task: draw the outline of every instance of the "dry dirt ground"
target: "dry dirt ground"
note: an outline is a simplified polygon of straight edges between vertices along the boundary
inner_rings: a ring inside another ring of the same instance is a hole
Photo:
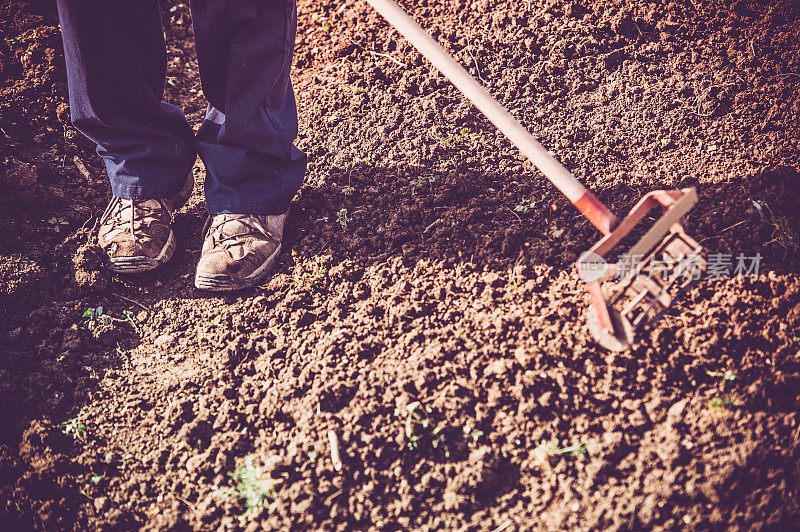
[[[175,220],[179,246],[174,259],[160,271],[136,277],[110,277],[83,243],[110,194],[93,147],[69,125],[63,57],[53,4],[48,0],[4,0],[0,9],[0,488],[0,529],[154,528],[491,529],[796,528],[800,525],[800,288],[799,276],[800,6],[791,0],[590,2],[477,0],[403,1],[405,7],[583,181],[620,214],[649,189],[697,186],[701,200],[684,225],[712,253],[762,257],[759,276],[703,279],[631,352],[610,355],[589,342],[582,318],[586,300],[572,263],[599,235],[440,75],[361,1],[301,0],[294,77],[301,120],[299,144],[310,156],[309,175],[292,211],[285,251],[273,280],[254,290],[219,298],[191,287],[205,214],[200,189]],[[166,96],[199,125],[205,104],[197,74],[188,7],[173,0],[162,4],[170,57]],[[231,473],[252,490],[250,512]],[[340,445],[341,467],[331,461],[331,430]]]

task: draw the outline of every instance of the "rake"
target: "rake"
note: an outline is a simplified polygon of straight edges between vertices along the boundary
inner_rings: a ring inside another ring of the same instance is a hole
[[[600,241],[582,255],[576,264],[580,277],[585,283],[591,302],[587,317],[589,331],[600,345],[610,350],[623,351],[635,344],[637,334],[658,319],[661,315],[690,284],[701,276],[706,267],[703,248],[684,232],[679,220],[697,203],[696,189],[692,188],[653,191],[642,197],[625,218],[620,221],[556,159],[450,55],[434,40],[393,0],[366,0],[379,13],[466,96],[571,202],[603,235]],[[613,252],[626,237],[633,238],[636,229],[657,208],[661,214],[634,244],[613,263],[609,262]]]

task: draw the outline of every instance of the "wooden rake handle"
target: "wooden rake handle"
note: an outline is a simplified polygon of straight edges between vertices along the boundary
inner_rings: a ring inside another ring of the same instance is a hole
[[[556,159],[478,82],[449,54],[432,38],[393,0],[366,0],[379,13],[470,100],[593,224],[604,234],[609,234],[616,224],[616,217],[590,192]]]

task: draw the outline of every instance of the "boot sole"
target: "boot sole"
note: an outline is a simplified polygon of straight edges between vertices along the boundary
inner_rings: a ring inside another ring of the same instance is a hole
[[[249,276],[242,279],[238,279],[224,274],[196,273],[194,283],[196,288],[203,290],[222,292],[227,292],[241,290],[255,286],[259,284],[267,278],[273,270],[277,262],[277,258],[281,250],[281,246],[279,245],[273,255],[268,258],[263,265]]]
[[[176,245],[176,241],[174,236],[174,232],[170,229],[170,233],[164,246],[157,257],[153,258],[144,255],[140,256],[109,258],[110,268],[113,272],[129,274],[138,273],[142,273],[153,270],[169,261],[173,255]],[[175,195],[175,205],[172,210],[173,212],[177,210],[187,203],[194,189],[195,181],[191,170],[186,181],[181,190]]]

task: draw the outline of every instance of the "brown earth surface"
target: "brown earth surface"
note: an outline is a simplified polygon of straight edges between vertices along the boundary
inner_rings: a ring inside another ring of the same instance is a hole
[[[704,279],[630,352],[612,355],[591,343],[583,321],[587,300],[572,264],[597,238],[597,232],[417,53],[363,2],[301,0],[294,77],[301,120],[299,144],[310,156],[309,175],[292,211],[285,250],[273,280],[252,291],[218,298],[192,288],[205,213],[199,188],[175,221],[179,245],[174,259],[157,273],[132,277],[110,276],[85,244],[89,228],[105,206],[110,190],[92,146],[69,125],[62,49],[52,2],[3,0],[0,14],[0,529],[227,528],[456,528],[483,529],[797,528],[800,524],[800,173],[800,6],[790,0],[606,2],[404,1],[405,7],[583,181],[619,214],[650,189],[698,186],[701,201],[685,221],[686,230],[713,253],[762,257],[758,277]],[[173,0],[162,6],[170,56],[167,96],[199,126],[205,105],[197,72],[188,7]],[[260,466],[271,495],[262,507],[248,513],[230,474],[248,460]],[[111,322],[91,324],[83,313],[100,305]],[[331,430],[341,448],[341,468],[331,461]]]

